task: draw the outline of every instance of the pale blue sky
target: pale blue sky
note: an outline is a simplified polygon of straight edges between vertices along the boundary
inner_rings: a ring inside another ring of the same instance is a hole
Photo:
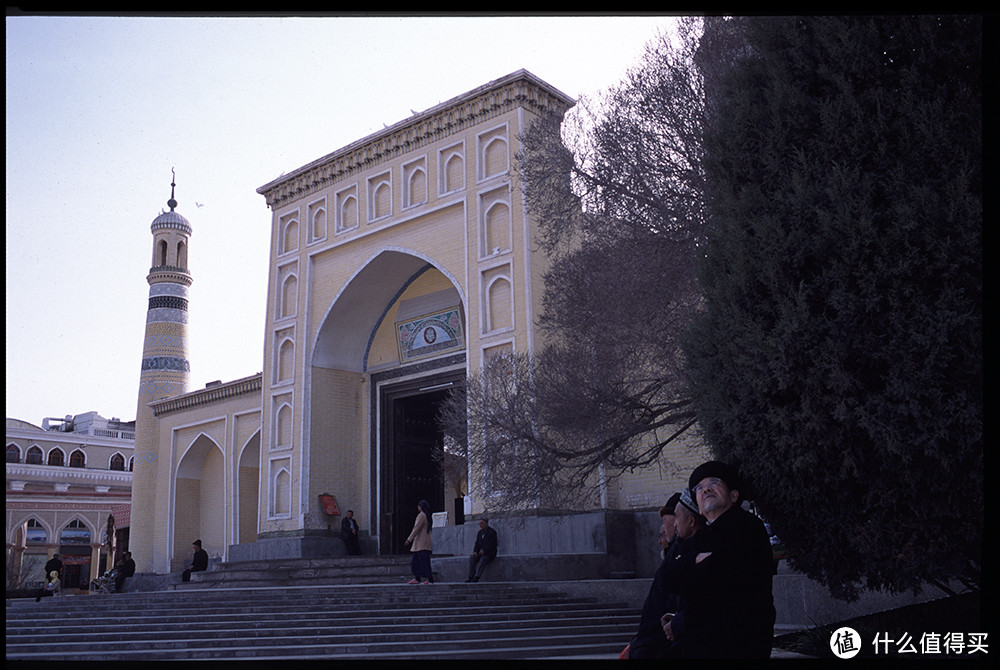
[[[270,214],[256,187],[392,123],[524,67],[571,97],[590,96],[619,80],[657,31],[669,28],[674,19],[662,16],[538,17],[210,18],[6,17],[6,25],[6,416],[40,424],[42,419],[92,411],[129,420],[135,417],[152,241],[149,226],[169,199],[171,168],[176,168],[178,210],[191,221],[190,357],[192,391],[217,378],[226,381],[261,372]]]

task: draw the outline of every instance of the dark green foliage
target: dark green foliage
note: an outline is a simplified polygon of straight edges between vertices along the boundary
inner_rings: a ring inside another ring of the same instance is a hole
[[[747,41],[730,69],[707,84],[710,127],[706,135],[706,173],[710,191],[708,240],[701,278],[707,306],[686,347],[700,424],[718,456],[741,467],[761,511],[796,555],[793,565],[828,585],[835,595],[852,599],[860,588],[902,590],[955,578],[978,582],[983,522],[982,355],[982,204],[981,21],[977,16],[746,18],[726,26],[738,26]]]

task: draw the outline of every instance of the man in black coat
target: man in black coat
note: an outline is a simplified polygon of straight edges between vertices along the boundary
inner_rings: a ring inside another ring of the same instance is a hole
[[[486,566],[496,557],[498,549],[498,535],[496,530],[490,527],[487,519],[481,519],[479,523],[480,529],[478,533],[474,548],[469,560],[469,575],[466,582],[478,582],[481,577]]]
[[[710,461],[696,468],[688,481],[700,511],[707,520],[707,526],[696,535],[697,549],[679,559],[686,567],[682,596],[687,602],[684,633],[676,635],[669,651],[669,657],[691,658],[770,658],[775,614],[772,592],[773,557],[768,535],[762,521],[739,506],[741,482],[735,469],[717,461]],[[664,622],[665,633],[670,637],[674,632],[668,622]]]
[[[202,541],[199,539],[194,542],[192,546],[194,553],[191,565],[182,573],[182,582],[189,582],[191,573],[194,572],[207,570],[209,559],[208,554],[202,548]]]
[[[664,632],[659,620],[665,613],[677,611],[677,594],[670,591],[664,582],[676,557],[683,540],[677,532],[675,512],[681,497],[681,493],[674,493],[660,511],[660,544],[663,548],[663,559],[653,576],[653,580],[642,606],[642,613],[639,619],[639,628],[628,644],[628,653],[623,656],[632,659],[660,658],[671,644]]]
[[[115,588],[116,592],[122,592],[124,585],[126,579],[134,575],[136,567],[131,552],[125,552],[122,560],[114,567],[114,574]]]
[[[63,568],[63,564],[57,552],[45,563],[44,569],[46,577],[50,575],[52,571],[56,571],[61,580]]]
[[[345,543],[349,555],[360,555],[361,551],[358,536],[359,525],[353,517],[353,510],[347,510],[345,517],[342,521],[342,529],[341,536]]]

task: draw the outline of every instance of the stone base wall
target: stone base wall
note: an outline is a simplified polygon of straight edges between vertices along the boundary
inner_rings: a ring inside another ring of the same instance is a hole
[[[344,556],[348,555],[345,544],[337,532],[332,535],[316,536],[290,536],[261,538],[252,543],[229,545],[228,562],[254,561],[293,558],[324,558]],[[368,536],[359,538],[363,555],[373,555],[375,551],[374,543]]]

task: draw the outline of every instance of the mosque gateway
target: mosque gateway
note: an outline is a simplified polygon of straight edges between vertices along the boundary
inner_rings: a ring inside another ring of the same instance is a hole
[[[185,351],[187,288],[198,273],[187,269],[186,247],[196,227],[172,209],[154,222],[150,298],[137,416],[136,452],[151,454],[134,468],[131,548],[140,572],[177,572],[189,557],[191,542],[200,538],[209,555],[224,561],[345,554],[339,534],[340,516],[330,514],[323,497],[333,496],[341,514],[352,508],[359,523],[365,555],[402,553],[420,498],[448,516],[435,531],[435,553],[467,554],[462,518],[480,512],[476,475],[463,463],[440,467],[444,437],[434,418],[450,387],[498,353],[534,351],[546,260],[533,242],[535,226],[526,211],[513,165],[520,133],[541,114],[563,115],[575,101],[523,69],[415,115],[280,177],[258,189],[272,213],[270,264],[262,373],[190,392]],[[609,509],[657,509],[673,480],[654,468],[631,479],[606,502]],[[517,552],[511,533],[500,553]]]

